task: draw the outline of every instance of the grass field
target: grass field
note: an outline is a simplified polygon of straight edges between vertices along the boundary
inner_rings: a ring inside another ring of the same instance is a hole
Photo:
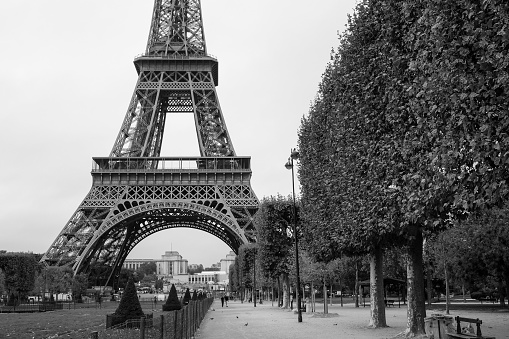
[[[100,331],[105,329],[106,314],[113,313],[118,305],[118,302],[103,302],[101,308],[95,307],[95,303],[92,307],[86,308],[67,309],[48,312],[34,313],[0,313],[0,338],[31,339],[56,338],[88,338],[90,333],[94,331]],[[155,310],[152,303],[142,303],[143,309],[145,313],[154,313],[154,318],[160,312],[162,303],[158,303]]]

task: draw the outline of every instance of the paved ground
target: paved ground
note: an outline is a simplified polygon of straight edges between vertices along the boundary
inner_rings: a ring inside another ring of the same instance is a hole
[[[318,338],[322,339],[337,338],[376,339],[394,338],[406,330],[406,306],[386,308],[386,315],[388,328],[374,329],[368,327],[370,307],[355,308],[352,304],[347,304],[343,307],[337,305],[329,306],[329,317],[324,317],[323,313],[309,314],[303,313],[303,323],[297,323],[297,314],[291,311],[282,310],[269,303],[265,303],[254,308],[252,303],[229,302],[227,307],[221,308],[220,301],[215,301],[208,313],[196,335],[195,339],[268,339],[272,338],[283,339],[307,338],[311,339]],[[485,308],[481,309],[459,309],[451,311],[451,316],[458,315],[473,318],[479,318],[483,320],[483,334],[494,336],[498,339],[509,339],[509,310],[491,310]],[[427,312],[428,316],[434,313],[444,313],[441,305],[434,305]],[[323,311],[323,304],[317,304],[317,311]]]
[[[221,308],[220,302],[215,301],[203,322],[196,336],[197,339],[218,339],[233,338],[237,339],[272,338],[284,339],[307,338],[357,338],[361,339],[384,338],[390,338],[405,330],[406,326],[406,308],[391,308],[386,310],[387,322],[392,327],[380,329],[371,329],[367,327],[369,319],[369,308],[356,308],[351,305],[346,305],[342,308],[338,305],[334,305],[330,308],[328,317],[324,317],[323,313],[309,314],[303,313],[303,323],[298,323],[295,312],[282,310],[270,304],[265,303],[254,308],[252,303],[228,302],[229,306]]]

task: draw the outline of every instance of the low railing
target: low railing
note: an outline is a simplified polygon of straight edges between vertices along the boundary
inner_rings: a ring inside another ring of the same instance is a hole
[[[47,301],[45,302],[36,302],[20,303],[16,303],[12,305],[6,304],[8,305],[0,305],[0,313],[27,313],[42,312],[74,308],[73,303],[71,302],[51,302]]]
[[[250,157],[156,157],[128,157],[124,158],[120,157],[95,157],[92,169],[92,172],[125,172],[148,171],[176,171],[221,172],[251,172],[250,165]]]
[[[101,339],[105,338],[122,339],[189,339],[193,337],[200,325],[208,310],[213,302],[213,298],[208,298],[203,300],[191,301],[180,310],[176,311],[165,312],[158,317],[147,319],[143,317],[138,320],[131,320],[121,325],[99,331],[95,331],[91,333],[75,333],[72,337],[78,339]]]
[[[17,302],[13,304],[5,303],[0,303],[0,313],[30,313],[51,311],[60,310],[66,310],[88,308],[102,308],[101,303],[91,300],[84,302],[79,302],[71,300],[67,300],[63,301],[37,301],[23,302],[21,303]],[[156,304],[154,302],[149,302],[151,308]]]
[[[134,59],[147,58],[151,58],[172,59],[185,60],[192,59],[196,59],[211,58],[217,60],[217,57],[211,54],[192,54],[188,55],[176,54],[163,55],[151,54],[145,54],[141,53],[143,54],[136,55]]]

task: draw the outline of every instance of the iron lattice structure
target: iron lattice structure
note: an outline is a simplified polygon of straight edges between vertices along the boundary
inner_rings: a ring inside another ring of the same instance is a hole
[[[236,156],[224,120],[215,89],[218,84],[218,61],[207,54],[202,21],[200,0],[155,0],[151,27],[145,54],[134,59],[138,79],[129,107],[109,157],[95,158],[92,170],[92,188],[41,260],[48,265],[71,265],[75,273],[85,272],[93,266],[106,268],[107,284],[113,281],[127,255],[141,240],[159,231],[175,227],[188,227],[202,230],[216,236],[237,252],[240,245],[255,240],[253,217],[259,202],[250,185],[250,158]],[[166,115],[171,113],[193,113],[201,157],[160,157]]]

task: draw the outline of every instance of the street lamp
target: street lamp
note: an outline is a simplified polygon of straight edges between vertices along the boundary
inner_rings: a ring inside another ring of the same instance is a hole
[[[295,252],[296,274],[296,294],[297,302],[298,318],[298,322],[302,322],[301,301],[299,291],[300,293],[300,283],[299,266],[298,245],[297,222],[296,202],[295,197],[294,171],[294,160],[299,159],[299,152],[294,149],[290,151],[291,153],[287,163],[285,165],[286,169],[292,170],[292,181],[293,203],[293,230],[295,242]]]

